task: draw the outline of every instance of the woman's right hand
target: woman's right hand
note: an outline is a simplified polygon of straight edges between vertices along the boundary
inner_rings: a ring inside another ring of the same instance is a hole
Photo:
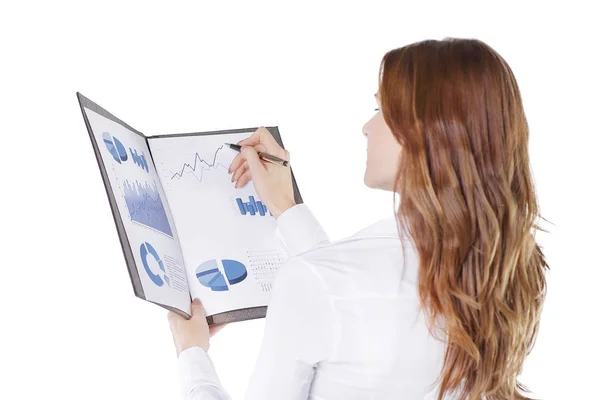
[[[236,181],[235,187],[243,187],[248,181],[252,180],[258,196],[276,219],[287,209],[295,205],[290,164],[286,167],[267,162],[259,158],[257,152],[264,152],[289,161],[289,152],[280,146],[266,128],[261,126],[249,137],[236,143],[242,146],[241,150],[235,157],[229,167],[229,172],[232,176],[232,182]]]

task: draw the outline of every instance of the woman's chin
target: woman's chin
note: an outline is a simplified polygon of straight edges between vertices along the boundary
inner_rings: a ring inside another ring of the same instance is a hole
[[[370,188],[377,188],[375,187],[375,183],[373,180],[370,176],[368,172],[368,170],[366,170],[363,179],[363,181],[366,186]]]
[[[372,189],[378,189],[388,191],[392,191],[391,185],[387,184],[387,182],[380,179],[374,178],[370,176],[367,172],[365,172],[363,180],[364,184],[368,187]]]

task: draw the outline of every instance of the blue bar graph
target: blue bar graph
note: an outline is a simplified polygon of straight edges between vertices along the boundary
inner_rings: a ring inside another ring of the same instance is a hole
[[[249,215],[253,216],[257,215],[257,213],[261,216],[265,216],[268,211],[270,216],[272,214],[261,201],[256,201],[254,196],[249,196],[249,201],[245,202],[240,198],[235,198],[240,211],[241,215],[245,215],[249,214]]]
[[[137,150],[134,150],[130,148],[129,147],[130,153],[135,164],[142,168],[146,170],[146,172],[149,172],[149,168],[144,154],[142,151],[142,156],[138,155]]]

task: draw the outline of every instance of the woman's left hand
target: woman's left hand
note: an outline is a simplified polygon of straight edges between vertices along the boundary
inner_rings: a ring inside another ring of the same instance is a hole
[[[191,307],[192,313],[192,317],[188,320],[181,316],[171,311],[168,312],[168,320],[169,320],[174,342],[178,356],[184,350],[190,347],[197,346],[202,347],[206,352],[210,348],[209,339],[228,324],[215,325],[210,327],[208,326],[204,309],[199,299],[195,299],[192,303]]]

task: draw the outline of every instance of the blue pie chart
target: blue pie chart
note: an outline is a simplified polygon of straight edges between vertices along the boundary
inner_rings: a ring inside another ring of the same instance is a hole
[[[196,270],[196,276],[200,283],[202,285],[209,288],[213,291],[225,291],[229,290],[229,286],[237,284],[245,280],[247,276],[247,270],[244,264],[236,260],[226,259],[221,260],[221,263],[225,272],[225,277],[218,268],[218,260],[212,259],[201,263]]]
[[[125,161],[126,161],[128,157],[125,148],[121,142],[115,137],[111,137],[110,132],[103,132],[103,140],[108,150],[113,157],[116,162],[120,164]]]
[[[169,279],[166,275],[164,265],[157,252],[151,244],[147,242],[143,242],[140,247],[140,254],[144,268],[146,272],[154,284],[160,287],[165,283],[169,284]],[[148,259],[149,254],[155,260],[163,274],[162,279],[160,275],[156,274],[150,269]]]

